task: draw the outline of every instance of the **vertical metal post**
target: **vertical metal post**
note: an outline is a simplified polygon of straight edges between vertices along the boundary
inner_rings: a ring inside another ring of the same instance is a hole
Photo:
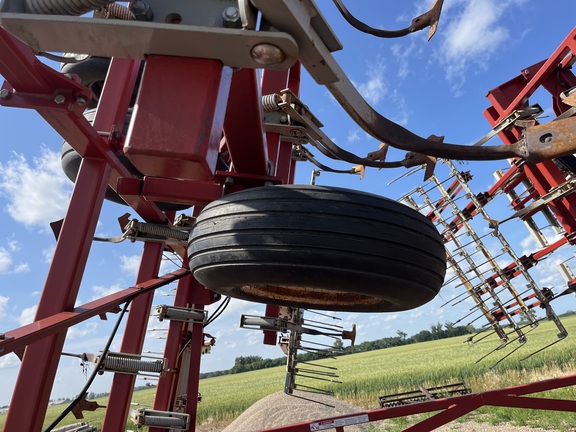
[[[187,398],[186,411],[190,416],[190,426],[189,431],[194,432],[196,429],[196,423],[198,404],[199,380],[200,369],[203,341],[203,323],[194,323],[191,327],[190,356],[189,373],[189,377],[187,389]],[[196,304],[193,306],[199,310],[204,309],[204,305]]]
[[[184,323],[180,321],[170,321],[163,358],[167,358],[167,371],[165,376],[160,378],[158,384],[155,395],[153,409],[163,411],[171,411],[174,406],[174,397],[179,375],[178,359],[178,355],[182,345],[182,340]],[[179,281],[174,302],[174,306],[179,307],[187,307],[191,289],[194,282],[192,275],[183,278]],[[156,428],[151,428],[149,432],[161,432],[161,430]]]
[[[200,367],[204,337],[203,328],[204,330],[204,324],[200,322],[196,322],[188,325],[191,332],[189,365],[186,376],[188,377],[186,388],[187,399],[186,406],[186,411],[190,416],[190,426],[189,431],[194,432],[196,428],[199,382]],[[211,304],[214,300],[214,293],[208,290],[195,280],[192,281],[188,304],[189,303],[193,309],[203,310],[207,304]]]
[[[99,216],[110,171],[109,167],[104,160],[87,158],[82,162],[72,197],[59,237],[36,314],[35,321],[73,308],[75,303]],[[28,346],[25,351],[4,429],[6,431],[20,431],[35,432],[41,430],[66,334],[64,331]]]
[[[128,374],[116,373],[113,380],[104,420],[102,430],[106,432],[124,431],[128,413],[130,401],[136,377]],[[137,354],[141,353],[154,293],[150,292],[137,297],[131,304],[120,349],[121,353]],[[157,276],[164,246],[162,243],[145,243],[136,283],[144,282]]]

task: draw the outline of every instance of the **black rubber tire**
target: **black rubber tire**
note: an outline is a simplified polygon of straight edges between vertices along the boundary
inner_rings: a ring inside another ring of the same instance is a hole
[[[196,279],[211,290],[233,297],[257,302],[335,311],[388,312],[412,309],[434,299],[442,286],[446,270],[446,253],[442,239],[430,220],[412,209],[395,201],[368,193],[332,187],[291,185],[259,187],[228,195],[209,204],[196,219],[189,239],[188,254],[190,267]]]
[[[89,109],[96,108],[102,91],[109,67],[111,62],[111,58],[99,57],[91,57],[87,59],[76,63],[71,63],[63,64],[60,72],[78,75],[81,81],[81,84],[90,89],[94,93],[94,98],[88,103],[87,108]]]

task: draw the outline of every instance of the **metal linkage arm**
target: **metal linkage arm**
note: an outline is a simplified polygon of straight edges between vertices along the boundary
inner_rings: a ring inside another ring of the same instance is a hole
[[[317,31],[318,21],[324,18],[312,0],[296,2],[288,0],[253,0],[252,2],[274,27],[291,35],[297,42],[299,49],[299,60],[318,83],[325,85],[342,107],[359,126],[373,137],[399,149],[450,159],[467,160],[493,160],[520,157],[534,163],[574,153],[576,149],[576,142],[570,138],[576,119],[570,118],[547,124],[529,127],[524,138],[515,143],[507,145],[480,147],[444,143],[420,137],[376,112],[359,93],[334,58],[322,37]]]

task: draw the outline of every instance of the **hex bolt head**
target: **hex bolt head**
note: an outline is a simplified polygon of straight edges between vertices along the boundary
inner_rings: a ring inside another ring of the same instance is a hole
[[[11,96],[11,92],[9,90],[5,89],[1,89],[0,92],[0,98],[5,100],[9,98]]]
[[[141,0],[136,0],[132,3],[131,8],[133,12],[140,13],[145,12],[146,8],[146,4]]]
[[[64,103],[66,101],[66,97],[64,95],[58,94],[60,95],[56,95],[54,99],[54,102],[59,105]]]
[[[84,107],[87,103],[87,99],[85,97],[81,97],[81,96],[76,98],[76,104],[82,107],[83,105]]]
[[[238,20],[240,16],[239,14],[239,10],[237,7],[233,6],[229,6],[223,11],[222,15],[225,21],[230,22],[234,22]]]

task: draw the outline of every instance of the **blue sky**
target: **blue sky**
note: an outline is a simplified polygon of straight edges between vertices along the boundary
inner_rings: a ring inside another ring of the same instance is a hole
[[[369,103],[386,116],[421,135],[444,135],[449,143],[472,144],[490,130],[481,112],[488,106],[486,92],[516,76],[522,69],[547,58],[573,27],[575,6],[573,0],[557,0],[553,2],[514,0],[446,0],[438,31],[430,42],[426,42],[426,31],[400,39],[380,39],[357,32],[346,24],[330,1],[322,0],[318,4],[343,44],[345,49],[335,54],[336,59]],[[64,216],[72,186],[60,169],[60,149],[62,140],[35,112],[4,108],[0,110],[0,199],[2,228],[0,238],[0,332],[31,322],[55,244],[48,224]],[[346,328],[357,322],[359,342],[396,335],[398,329],[412,335],[439,322],[455,321],[466,313],[470,305],[458,307],[439,307],[455,293],[449,286],[432,302],[412,311],[387,314],[339,314]],[[280,349],[262,345],[260,332],[238,329],[239,314],[263,315],[264,305],[233,301],[224,314],[205,330],[218,338],[211,354],[204,356],[202,371],[230,369],[235,357],[243,355],[282,356]],[[78,305],[133,284],[142,244],[124,243],[117,245],[94,243],[79,296]],[[319,86],[304,73],[300,97],[324,124],[324,131],[339,145],[360,155],[376,150],[379,143],[355,126],[324,88]],[[405,169],[379,170],[370,169],[363,180],[356,176],[322,173],[316,184],[343,186],[397,198],[422,183],[422,171],[389,185],[390,181],[405,173]],[[427,9],[432,1],[397,1],[365,0],[361,2],[348,1],[351,12],[372,26],[391,29],[404,27],[414,17]],[[112,324],[94,319],[69,330],[65,352],[98,352],[104,345]],[[72,396],[80,390],[85,379],[78,360],[64,357],[61,362],[52,397]],[[471,186],[476,193],[487,190],[494,181],[492,173],[507,166],[506,161],[463,164],[461,170],[471,170],[475,176]],[[553,264],[573,256],[569,248],[540,263],[532,274],[544,286],[562,286],[563,282]],[[13,355],[0,357],[0,406],[8,403],[20,361]],[[106,201],[98,223],[97,236],[114,236],[119,234],[116,218],[127,211],[125,207]],[[520,222],[509,222],[502,231],[520,256],[537,248]],[[296,182],[308,184],[313,167],[306,162],[297,167]],[[145,350],[160,351],[162,331],[150,332]],[[511,214],[510,207],[502,200],[491,209],[501,220]],[[105,375],[96,379],[92,391],[107,391],[110,377]],[[550,114],[550,97],[537,93],[530,103],[538,102]],[[169,287],[158,291],[155,304],[171,303]],[[566,297],[564,303],[556,306],[558,312],[576,308],[573,297]],[[390,150],[389,160],[403,159],[404,152]],[[323,161],[336,168],[350,168],[344,163]],[[440,165],[437,177],[446,178],[446,168]],[[151,320],[150,328],[160,329],[162,325]],[[112,349],[117,349],[121,339],[117,336]],[[168,261],[162,266],[166,271],[173,268]],[[499,143],[497,138],[488,144]]]

